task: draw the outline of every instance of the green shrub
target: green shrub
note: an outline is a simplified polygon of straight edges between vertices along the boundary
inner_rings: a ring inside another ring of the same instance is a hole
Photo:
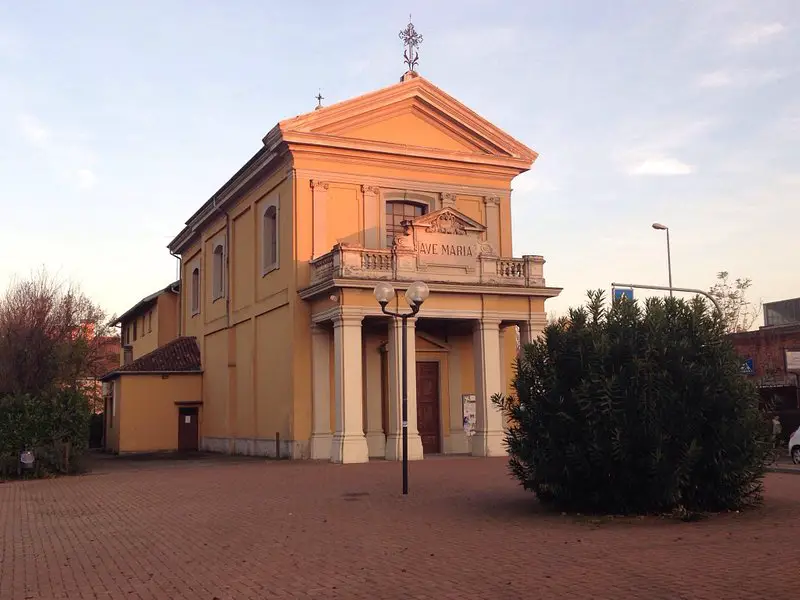
[[[542,338],[522,349],[516,364],[515,396],[493,398],[510,421],[506,439],[512,473],[544,503],[558,509],[621,514],[677,511],[696,512],[739,508],[760,502],[765,462],[769,454],[769,427],[759,409],[756,389],[739,374],[740,362],[727,339],[720,319],[708,312],[702,300],[648,299],[643,308],[623,298],[607,309],[601,291],[590,293],[588,306],[571,310],[568,317],[546,327]]]
[[[81,459],[87,447],[90,416],[88,399],[82,394],[69,388],[52,393],[35,396],[21,394],[0,397],[0,478],[23,476],[40,476],[59,473],[73,473],[81,470]],[[34,468],[30,471],[19,468],[20,453],[25,450],[33,451],[35,458]]]

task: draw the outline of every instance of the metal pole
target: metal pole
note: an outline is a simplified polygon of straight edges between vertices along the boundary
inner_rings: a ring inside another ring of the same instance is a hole
[[[667,228],[666,231],[667,244],[668,270],[670,298],[673,296],[672,284],[671,261],[670,240],[669,235],[669,228]]]
[[[621,283],[612,282],[610,286],[625,288],[625,287],[643,289],[671,291],[673,290],[682,292],[693,293],[703,295],[709,299],[715,307],[717,311],[721,313],[721,309],[717,301],[709,293],[699,289],[687,288],[682,288],[678,287],[674,288],[668,288],[663,286]]]
[[[402,317],[402,411],[401,419],[402,435],[402,466],[403,492],[404,496],[408,494],[408,462],[407,458],[408,452],[408,442],[407,387],[407,316]]]

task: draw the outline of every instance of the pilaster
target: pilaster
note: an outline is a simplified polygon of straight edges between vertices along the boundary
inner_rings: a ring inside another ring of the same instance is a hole
[[[364,399],[366,426],[366,438],[370,457],[385,457],[385,437],[382,420],[382,395],[381,360],[380,349],[371,338],[364,345],[364,380],[365,384]]]
[[[491,244],[497,253],[500,253],[500,200],[499,196],[485,196],[483,200],[485,205],[487,241]]]
[[[328,330],[317,324],[312,324],[312,410],[311,459],[332,459],[332,436],[330,424],[330,340],[331,334]]]
[[[440,196],[440,208],[451,208],[456,209],[456,204],[457,194],[450,192],[442,192]]]
[[[317,258],[331,250],[327,245],[327,212],[329,183],[322,181],[311,179],[310,184],[312,191],[312,259]]]
[[[362,185],[361,188],[363,200],[363,214],[364,222],[363,226],[364,236],[364,247],[368,249],[378,249],[382,247],[381,242],[381,235],[385,228],[381,227],[380,208],[380,190],[377,186]]]

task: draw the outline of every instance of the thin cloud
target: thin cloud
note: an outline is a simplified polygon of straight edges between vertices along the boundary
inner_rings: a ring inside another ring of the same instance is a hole
[[[97,178],[94,172],[87,168],[82,168],[75,171],[75,176],[79,189],[85,190],[89,190],[93,188],[97,182]]]
[[[750,46],[769,41],[779,35],[786,29],[782,23],[777,22],[763,24],[753,25],[734,34],[730,40],[733,45],[740,46]]]
[[[693,166],[671,157],[655,157],[648,158],[629,167],[628,174],[635,176],[674,176],[691,174],[695,170]]]
[[[698,87],[711,89],[729,87],[750,87],[763,85],[777,81],[784,78],[785,73],[777,69],[757,70],[732,70],[722,69],[702,74],[696,78],[696,83]]]
[[[32,115],[28,114],[23,114],[18,116],[17,120],[19,129],[21,133],[29,143],[35,146],[42,146],[47,144],[51,137],[51,132],[42,122]]]

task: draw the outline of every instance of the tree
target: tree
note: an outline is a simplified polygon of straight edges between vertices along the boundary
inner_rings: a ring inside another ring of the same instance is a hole
[[[108,345],[103,343],[109,332],[107,315],[74,285],[64,285],[43,270],[27,279],[13,282],[0,299],[0,396],[11,394],[39,394],[55,388],[80,388],[86,380],[96,378],[103,365],[108,363]]]
[[[726,330],[729,333],[747,331],[753,326],[760,313],[760,309],[747,300],[746,293],[752,284],[751,278],[738,278],[733,282],[729,282],[729,274],[726,270],[717,274],[717,283],[710,288],[709,293],[718,303],[722,312]]]
[[[739,374],[739,360],[725,333],[723,322],[700,299],[650,298],[643,305],[619,298],[607,309],[602,291],[590,293],[587,306],[569,310],[569,317],[547,326],[542,338],[524,347],[517,360],[513,395],[493,398],[508,420],[506,438],[512,474],[544,503],[556,509],[588,512],[635,513],[718,510],[746,506],[760,502],[765,464],[770,449],[768,424],[758,407],[757,390]]]
[[[79,468],[81,454],[88,444],[91,401],[95,399],[98,386],[97,377],[112,364],[118,364],[118,356],[109,355],[113,347],[107,343],[108,320],[104,312],[75,286],[67,286],[55,280],[43,270],[28,279],[14,282],[0,298],[0,477],[22,474],[21,458],[27,450],[35,456],[34,476],[52,472],[73,472]]]

